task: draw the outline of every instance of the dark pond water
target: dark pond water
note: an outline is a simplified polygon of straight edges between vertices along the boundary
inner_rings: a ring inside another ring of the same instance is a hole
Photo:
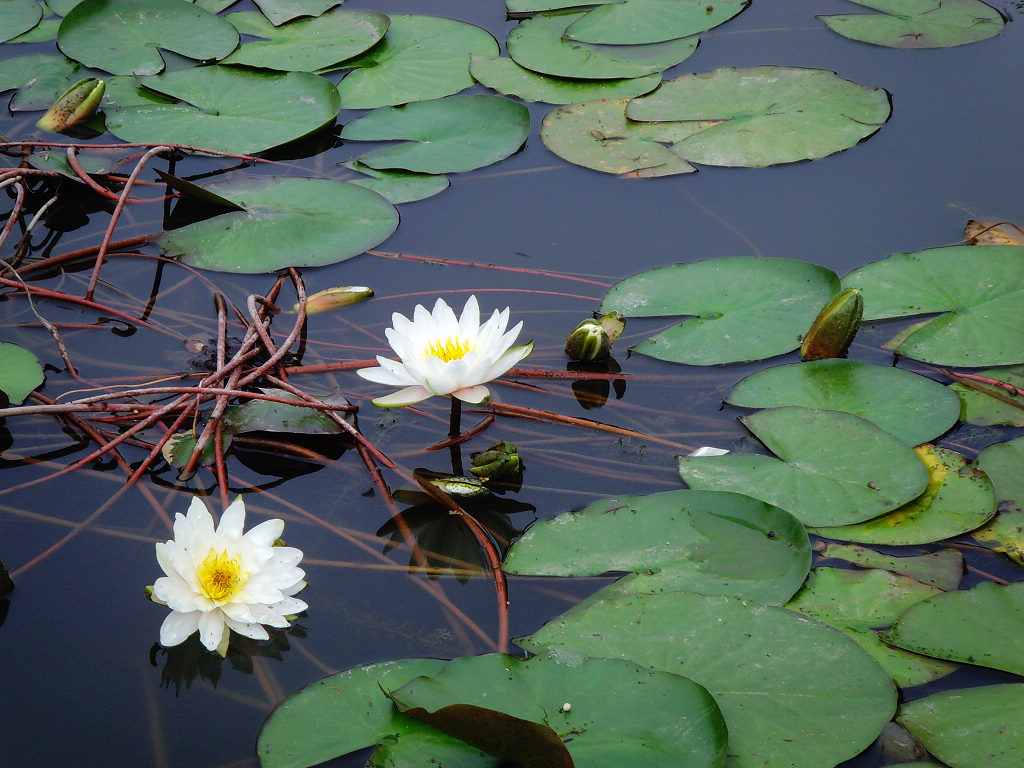
[[[410,262],[367,255],[304,274],[309,291],[348,284],[372,286],[377,300],[311,320],[305,363],[367,358],[380,351],[390,315],[442,295],[457,306],[473,291],[485,309],[510,305],[537,345],[530,366],[563,370],[566,332],[598,306],[606,285],[646,268],[715,257],[749,255],[797,258],[844,272],[888,254],[959,242],[967,218],[1024,220],[1024,78],[1020,78],[1024,29],[1015,21],[996,39],[949,50],[900,51],[853,43],[826,30],[813,15],[847,11],[841,0],[757,0],[739,18],[706,35],[697,53],[667,76],[724,66],[786,65],[823,68],[892,94],[893,118],[870,140],[824,160],[763,169],[705,169],[689,176],[637,181],[602,175],[569,165],[547,151],[536,134],[547,105],[532,105],[533,131],[523,152],[486,169],[453,177],[451,188],[434,198],[401,207],[402,225],[382,250],[586,278]],[[89,450],[48,417],[7,421],[0,477],[0,495],[0,556],[17,576],[17,590],[0,602],[0,766],[71,765],[255,766],[254,743],[261,721],[284,696],[331,671],[384,659],[424,655],[450,657],[493,650],[493,645],[462,629],[405,568],[409,555],[403,548],[379,558],[389,514],[351,450],[324,465],[291,465],[254,451],[230,463],[232,492],[244,493],[251,515],[284,517],[288,542],[305,550],[310,610],[271,652],[248,659],[169,656],[153,649],[165,610],[144,600],[142,590],[160,575],[152,544],[169,536],[165,523],[139,489],[118,495],[124,475],[107,462],[58,478],[56,470]],[[641,493],[680,487],[671,446],[567,427],[500,419],[466,451],[500,438],[515,441],[528,466],[521,491],[507,494],[506,534],[611,493]],[[731,446],[746,433],[720,401],[741,377],[764,364],[689,368],[621,354],[619,362],[632,377],[623,396],[589,412],[577,404],[567,382],[495,387],[504,402],[594,418],[689,446]],[[115,259],[103,270],[109,297],[146,297],[159,279],[154,317],[168,333],[140,330],[126,337],[109,326],[65,329],[70,352],[85,377],[106,385],[183,369],[191,356],[182,339],[214,334],[210,286],[174,268],[157,275],[152,262]],[[446,404],[428,401],[424,415],[378,412],[367,401],[380,390],[345,373],[303,383],[313,390],[339,389],[362,406],[360,425],[374,442],[405,466],[446,470],[447,454],[422,451],[447,431]],[[603,580],[511,580],[511,636],[529,632],[602,584]],[[50,366],[45,393],[51,396],[78,386],[61,373],[60,359],[22,300],[0,302],[1,338],[30,347]],[[447,16],[477,24],[504,41],[509,26],[501,3],[349,1],[346,6]],[[496,602],[490,579],[445,577],[436,582],[453,604],[494,637]],[[165,468],[146,481],[155,503],[170,514],[186,510],[189,489],[216,489],[207,473],[183,485]],[[315,158],[295,161],[292,173],[338,175],[336,164],[360,152],[343,145]],[[236,302],[269,289],[271,277],[233,278],[209,274],[216,286]],[[63,234],[55,254],[98,242],[108,218],[92,214],[89,226]],[[117,233],[123,237],[162,229],[159,209],[129,210]],[[888,362],[878,348],[891,329],[867,328],[852,353],[859,359]],[[1006,436],[999,432],[962,429],[946,441],[972,452]],[[40,307],[54,323],[93,323],[90,313],[52,304]],[[12,138],[31,136],[35,116],[14,115],[0,123],[0,133]],[[1007,559],[970,560],[1003,578],[1020,578]],[[54,278],[51,285],[81,293],[88,271]],[[631,322],[624,342],[633,343],[658,324]],[[88,526],[53,553],[47,550],[100,508]],[[459,558],[474,551],[457,549],[457,528],[445,540]],[[882,765],[871,751],[857,765]],[[1011,16],[1020,10],[1004,1],[996,6]]]

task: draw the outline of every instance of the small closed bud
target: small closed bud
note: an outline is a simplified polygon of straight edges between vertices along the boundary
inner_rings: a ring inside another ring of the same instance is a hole
[[[50,108],[37,122],[37,127],[45,131],[59,132],[76,125],[88,119],[96,112],[105,91],[105,84],[103,80],[95,78],[86,78],[72,85]]]
[[[506,441],[500,441],[484,451],[472,454],[470,472],[475,476],[484,481],[497,480],[511,478],[521,473],[524,467],[523,463],[517,452],[517,448],[513,443]]]
[[[800,348],[801,360],[805,361],[844,357],[859,327],[863,313],[863,300],[859,289],[850,288],[841,292],[825,305],[811,326],[804,338]]]
[[[372,289],[364,286],[341,286],[322,290],[306,298],[306,314],[315,314],[345,307],[373,297],[374,293]],[[296,303],[290,313],[297,313],[300,305]]]
[[[597,320],[589,319],[580,323],[567,338],[565,349],[566,354],[574,360],[584,362],[607,359],[610,353],[611,340],[608,334]]]

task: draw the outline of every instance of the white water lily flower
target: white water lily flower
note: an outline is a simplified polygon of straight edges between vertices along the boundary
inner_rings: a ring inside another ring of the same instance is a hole
[[[269,635],[263,625],[288,627],[287,617],[305,610],[308,605],[292,596],[305,586],[303,570],[297,567],[303,555],[299,549],[272,545],[283,532],[284,522],[279,519],[266,520],[243,535],[245,512],[244,501],[240,497],[226,508],[216,529],[211,513],[199,498],[194,498],[186,515],[176,514],[172,539],[155,545],[158,562],[166,575],[157,579],[152,590],[154,600],[172,609],[160,628],[160,644],[166,647],[178,645],[199,629],[201,643],[208,649],[226,653],[230,629],[253,639],[267,639]]]
[[[522,327],[522,321],[506,332],[510,310],[495,311],[482,326],[476,296],[470,296],[459,319],[443,299],[437,299],[432,312],[417,304],[412,321],[398,313],[393,314],[392,325],[385,333],[400,362],[377,355],[378,367],[359,369],[356,374],[372,382],[404,388],[393,394],[372,400],[376,406],[387,407],[411,405],[435,395],[449,395],[469,403],[477,404],[488,400],[490,392],[484,384],[500,376],[531,353],[534,343],[512,347]]]

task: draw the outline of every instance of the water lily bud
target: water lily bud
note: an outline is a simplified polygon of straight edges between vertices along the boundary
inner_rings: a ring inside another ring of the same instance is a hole
[[[372,289],[364,286],[340,286],[326,289],[307,297],[306,306],[306,314],[314,314],[334,310],[357,303],[372,297],[374,293]],[[300,306],[297,302],[290,312],[297,313]]]
[[[513,477],[522,472],[524,466],[513,443],[506,441],[500,441],[484,451],[472,454],[470,472],[477,477],[485,481]]]
[[[585,362],[604,359],[610,355],[611,340],[608,334],[597,320],[589,319],[580,323],[567,338],[565,349],[566,354],[574,360]]]
[[[50,108],[36,124],[39,129],[54,132],[59,132],[85,121],[96,112],[105,90],[105,84],[103,80],[95,78],[86,78],[72,85]]]
[[[802,361],[844,357],[859,327],[863,312],[863,299],[858,289],[847,289],[835,296],[821,311],[805,336],[801,345],[800,353]]]

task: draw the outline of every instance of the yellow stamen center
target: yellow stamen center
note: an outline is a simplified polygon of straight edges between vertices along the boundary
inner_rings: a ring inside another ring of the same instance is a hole
[[[441,339],[436,339],[431,342],[426,351],[425,356],[433,356],[438,358],[445,362],[449,362],[462,358],[470,351],[474,349],[474,345],[458,336]]]
[[[218,601],[230,600],[235,594],[241,590],[249,577],[248,573],[242,571],[240,556],[229,557],[226,549],[219,554],[212,548],[198,569],[199,580],[208,597]]]

